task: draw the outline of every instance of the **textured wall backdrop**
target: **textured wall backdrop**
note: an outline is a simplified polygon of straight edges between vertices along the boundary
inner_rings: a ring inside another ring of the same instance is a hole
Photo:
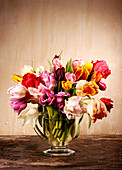
[[[54,55],[60,53],[63,49],[62,59],[64,63],[72,57],[74,59],[79,58],[83,58],[85,62],[100,59],[106,60],[112,71],[112,75],[105,81],[108,87],[106,91],[101,94],[101,96],[106,96],[111,97],[114,101],[114,108],[107,118],[101,121],[99,120],[88,129],[88,120],[86,116],[81,124],[81,134],[122,134],[122,128],[121,124],[122,116],[122,106],[121,99],[122,101],[121,91],[122,83],[121,76],[122,64],[121,60],[122,36],[121,32],[122,28],[122,0],[0,0],[0,134],[35,134],[31,127],[31,126],[22,127],[22,120],[17,120],[17,114],[10,108],[9,95],[6,94],[8,87],[15,85],[15,84],[11,79],[14,73],[18,74],[25,63],[35,67],[40,65],[44,65],[48,68],[47,58],[51,60]]]

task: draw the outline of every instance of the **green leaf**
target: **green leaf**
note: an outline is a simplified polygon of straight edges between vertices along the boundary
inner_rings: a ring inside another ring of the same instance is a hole
[[[70,61],[68,61],[66,65],[65,72],[68,72],[73,73],[72,60],[71,58]]]
[[[87,103],[83,101],[81,101],[80,104],[85,105],[87,105]]]
[[[69,62],[67,62],[65,70],[65,72],[68,72],[69,68]]]
[[[59,55],[59,59],[61,56],[63,51],[63,49]]]
[[[90,128],[91,124],[91,119],[89,115],[88,114],[89,120],[89,124],[88,128]]]
[[[73,124],[71,128],[71,129],[70,133],[72,138],[74,137],[75,131],[75,125]]]
[[[50,106],[46,106],[47,112],[48,110],[49,119],[51,119],[53,115],[53,108]]]
[[[84,114],[84,112],[79,120],[79,123],[82,121]]]
[[[72,57],[70,60],[70,73],[74,73],[72,65]]]
[[[53,108],[53,112],[52,119],[57,119],[58,117],[58,110],[54,109]]]
[[[38,119],[39,123],[41,126],[42,128],[42,121],[43,115],[39,115]]]
[[[80,119],[79,118],[78,127],[78,128],[76,136],[72,139],[75,139],[79,136],[80,132],[80,123],[82,120],[84,115],[83,113]]]
[[[49,66],[50,64],[50,70],[49,68],[51,74],[52,72],[52,65],[50,61],[48,59]]]

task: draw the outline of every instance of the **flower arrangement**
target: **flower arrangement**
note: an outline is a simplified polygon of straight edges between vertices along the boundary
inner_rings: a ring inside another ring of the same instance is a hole
[[[50,66],[50,70],[46,70],[43,66],[41,66],[35,69],[28,65],[25,65],[21,71],[21,75],[14,74],[12,78],[17,84],[17,85],[8,89],[8,94],[10,94],[11,107],[18,113],[18,118],[24,119],[23,125],[28,123],[32,123],[34,128],[37,119],[39,118],[40,124],[42,125],[42,117],[38,116],[42,116],[44,112],[48,118],[52,119],[57,117],[61,117],[62,119],[67,118],[67,123],[65,128],[65,132],[68,126],[70,130],[67,131],[67,135],[70,131],[72,138],[73,136],[73,128],[71,131],[71,126],[73,123],[69,125],[70,120],[75,117],[80,117],[79,124],[86,113],[89,118],[89,126],[90,128],[91,122],[95,123],[97,119],[101,119],[107,116],[113,106],[111,99],[105,97],[98,99],[93,97],[101,91],[106,90],[106,84],[102,81],[105,79],[112,73],[107,64],[106,61],[102,60],[93,61],[85,63],[82,59],[78,59],[73,61],[70,59],[64,68],[61,58],[61,52],[60,55],[56,55],[53,59],[52,62],[48,61]],[[62,122],[58,122],[58,131],[59,132],[55,131],[55,137],[57,141],[61,139],[62,135],[57,135],[60,131],[59,130],[59,126],[62,127]],[[53,133],[54,129],[57,125],[49,125],[53,127],[49,130]],[[79,136],[79,130],[78,132],[75,137]],[[49,129],[47,126],[47,132]]]

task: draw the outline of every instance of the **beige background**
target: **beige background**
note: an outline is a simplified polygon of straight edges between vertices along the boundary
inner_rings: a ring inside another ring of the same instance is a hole
[[[122,0],[0,0],[0,134],[10,135],[11,134],[35,134],[30,125],[22,128],[22,120],[17,120],[17,115],[10,106],[9,95],[6,94],[8,87],[12,86],[16,84],[11,79],[14,73],[18,74],[25,63],[35,67],[41,65],[48,67],[47,59],[52,59],[55,54],[59,54],[63,50],[62,58],[64,65],[71,57],[74,59],[79,58],[83,58],[85,62],[100,59],[106,60],[112,71],[112,75],[108,77],[105,81],[108,87],[106,91],[99,94],[102,96],[111,97],[114,101],[114,108],[107,118],[101,121],[99,120],[88,129],[88,120],[86,116],[81,124],[81,134],[122,134],[122,129],[121,122],[122,118],[121,89],[121,76],[122,66],[121,58],[122,36],[121,32],[122,26]]]

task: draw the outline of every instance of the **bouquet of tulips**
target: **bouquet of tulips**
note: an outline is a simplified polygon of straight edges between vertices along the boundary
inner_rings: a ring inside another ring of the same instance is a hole
[[[14,74],[12,78],[17,84],[16,86],[8,88],[8,94],[10,94],[11,107],[18,113],[18,118],[25,119],[23,124],[32,123],[34,127],[37,120],[37,118],[40,122],[41,126],[43,126],[42,120],[42,116],[45,115],[45,117],[50,119],[45,120],[45,131],[50,133],[53,137],[60,141],[64,137],[65,139],[69,132],[73,138],[74,136],[73,129],[74,125],[73,118],[80,117],[79,124],[83,118],[83,114],[87,114],[89,118],[89,126],[90,128],[91,122],[95,123],[97,119],[101,119],[107,116],[113,106],[112,102],[114,102],[109,98],[102,98],[98,99],[93,97],[101,91],[106,90],[106,84],[102,81],[105,79],[112,73],[107,64],[106,61],[102,60],[93,61],[84,63],[83,59],[71,60],[66,63],[66,66],[63,65],[61,58],[61,52],[60,55],[56,55],[51,62],[48,60],[50,67],[47,71],[45,67],[41,66],[35,69],[28,65],[25,65],[21,71],[21,75]],[[53,121],[53,123],[50,122],[51,119],[55,120],[57,118],[63,119],[60,121]],[[64,123],[63,121],[65,117],[67,121]],[[67,131],[64,135],[63,131]],[[75,137],[77,137],[79,133],[77,133]],[[64,130],[61,129],[64,128]]]

